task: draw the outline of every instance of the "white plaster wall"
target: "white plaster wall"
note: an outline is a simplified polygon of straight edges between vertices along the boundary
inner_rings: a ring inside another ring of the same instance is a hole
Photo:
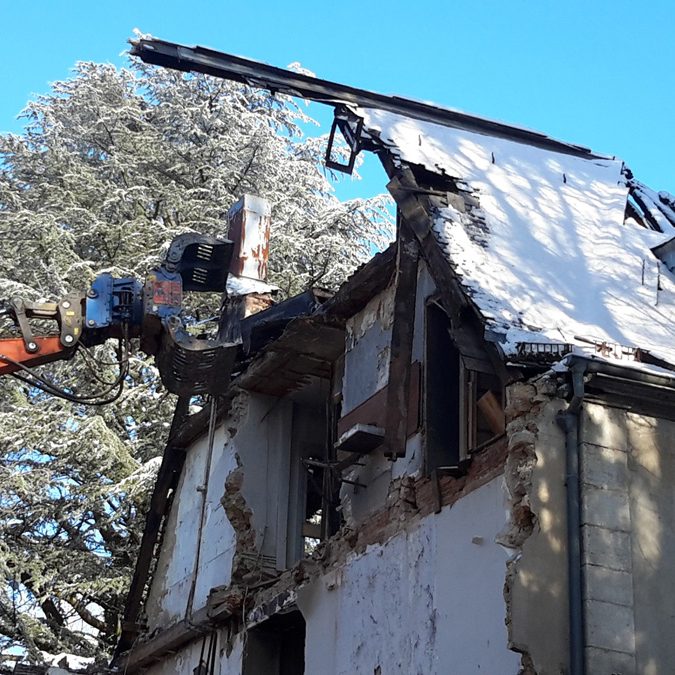
[[[531,397],[535,397],[535,388],[528,384],[515,384],[507,389],[507,406],[530,410],[525,416],[509,422],[509,442],[512,449],[511,459],[507,459],[507,470],[514,493],[525,491],[528,506],[536,516],[536,525],[533,531],[522,543],[509,579],[511,604],[511,636],[513,644],[529,654],[533,662],[535,671],[543,675],[556,675],[567,672],[569,651],[568,601],[567,586],[567,539],[565,465],[565,436],[555,419],[565,404],[563,400],[555,398],[536,402],[537,410],[533,412]],[[526,424],[532,429],[536,428],[536,436],[532,433],[533,449],[525,451],[516,444],[526,442],[528,431],[523,430]],[[542,380],[542,392],[547,380]],[[529,452],[534,452],[536,457],[530,457]],[[528,468],[528,461],[535,462]]]
[[[162,660],[145,671],[146,675],[193,675],[194,669],[198,664],[201,651],[201,641],[197,641],[187,645],[176,653],[165,655]]]
[[[202,640],[196,640],[173,654],[166,655],[161,661],[144,671],[145,675],[193,675],[195,669],[199,663],[200,656],[202,652]],[[226,646],[226,637],[225,632],[221,630],[218,634],[217,662],[215,675],[240,675],[242,668],[243,640],[241,636],[235,637],[229,655]],[[208,649],[209,637],[207,637],[205,650]]]
[[[508,650],[505,622],[506,609],[503,594],[507,551],[493,542],[506,523],[505,492],[501,476],[471,493],[451,507],[447,507],[439,514],[429,516],[383,545],[373,546],[338,569],[298,591],[298,603],[307,623],[306,652],[306,675],[372,675],[375,671],[388,675],[470,675],[474,673],[494,675],[514,675],[519,672],[519,656]]]
[[[225,478],[236,465],[232,446],[226,440],[225,427],[221,426],[216,431],[207,492],[203,492],[208,451],[207,437],[200,438],[189,450],[167,525],[157,572],[154,577],[146,608],[150,628],[169,625],[184,618],[194,571],[200,524],[202,498],[206,498],[199,565],[193,609],[203,607],[211,587],[229,583],[235,543],[235,534],[225,515],[220,499],[223,495]]]
[[[278,558],[282,567],[286,559],[286,515],[288,507],[289,463],[292,402],[251,394],[235,402],[231,415],[216,430],[209,477],[205,476],[208,451],[208,438],[204,435],[189,448],[168,521],[157,570],[154,576],[146,608],[150,629],[165,627],[185,617],[197,550],[202,500],[206,498],[200,546],[200,557],[192,610],[196,611],[205,605],[211,588],[230,584],[236,536],[221,503],[227,477],[241,462],[244,472],[242,492],[248,506],[252,511],[252,524],[256,532],[256,543],[265,555]]]
[[[343,483],[340,490],[340,501],[344,518],[349,526],[356,527],[363,523],[369,515],[383,508],[390,486],[392,471],[392,462],[384,456],[382,451],[377,451],[359,459],[362,466],[356,465],[346,473],[346,479],[360,484]]]
[[[392,478],[395,479],[405,475],[412,476],[416,476],[420,474],[424,465],[423,446],[424,441],[422,432],[420,431],[406,439],[406,453],[404,457],[398,459],[392,463]]]
[[[169,620],[183,619],[186,609],[186,603],[193,574],[194,556],[197,548],[202,495],[197,488],[203,483],[206,458],[206,443],[201,441],[188,451],[178,492],[173,502],[176,513],[175,529],[165,537],[165,542],[170,550],[170,556],[164,580],[165,593],[161,601],[161,608]]]
[[[256,534],[256,546],[262,554],[276,559],[281,569],[286,565],[286,536],[290,475],[290,451],[292,424],[292,401],[251,393],[247,398],[246,421],[238,425],[238,431],[232,442],[233,449],[239,457],[244,473],[242,493],[247,505],[252,510],[252,524]]]
[[[188,452],[182,474],[178,484],[166,528],[161,552],[146,606],[149,629],[151,630],[158,626],[167,626],[184,617],[194,565],[194,553],[197,547],[201,494],[196,488],[203,482],[206,461],[205,442],[198,442]]]
[[[218,662],[220,670],[216,669],[215,675],[240,675],[242,671],[245,640],[245,635],[241,633],[234,637],[232,646],[229,654],[225,646],[226,640],[224,632],[221,632],[221,636]]]
[[[216,434],[206,497],[198,574],[193,605],[194,610],[205,606],[210,590],[216,586],[230,584],[233,557],[235,552],[236,534],[227,517],[221,503],[226,479],[230,472],[238,468],[231,439],[224,433],[224,427],[220,427]],[[203,448],[202,452],[207,453],[206,443],[202,443]]]
[[[365,521],[373,513],[384,507],[392,480],[405,476],[416,476],[420,474],[424,463],[422,433],[418,432],[407,439],[405,456],[393,462],[384,456],[382,450],[373,452],[360,460],[361,465],[356,465],[346,474],[349,480],[357,482],[362,485],[343,484],[340,491],[340,497],[344,516],[349,526],[357,526]]]

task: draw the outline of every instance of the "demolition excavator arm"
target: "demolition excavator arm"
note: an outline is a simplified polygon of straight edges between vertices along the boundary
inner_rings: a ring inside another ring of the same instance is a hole
[[[86,292],[69,294],[58,302],[34,303],[18,297],[11,298],[0,312],[11,318],[20,335],[0,337],[0,375],[11,374],[48,391],[71,399],[84,400],[65,392],[35,373],[34,367],[51,362],[71,358],[77,349],[93,347],[113,338],[119,340],[120,370],[119,386],[123,380],[124,353],[131,338],[140,338],[141,350],[155,357],[162,381],[169,391],[183,396],[222,393],[227,385],[238,346],[229,336],[207,340],[192,337],[186,330],[181,316],[184,291],[225,293],[228,273],[233,251],[233,242],[204,235],[188,233],[174,238],[162,264],[149,273],[143,283],[134,277],[116,278],[107,273],[99,274]],[[30,320],[53,321],[59,331],[46,335],[35,335]]]

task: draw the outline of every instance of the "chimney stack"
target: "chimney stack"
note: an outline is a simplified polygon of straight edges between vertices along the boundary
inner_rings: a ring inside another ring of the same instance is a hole
[[[267,276],[271,219],[271,208],[269,202],[261,197],[245,194],[229,210],[227,215],[228,225],[228,238],[234,242],[234,250],[229,273],[238,277],[243,277],[264,282]]]

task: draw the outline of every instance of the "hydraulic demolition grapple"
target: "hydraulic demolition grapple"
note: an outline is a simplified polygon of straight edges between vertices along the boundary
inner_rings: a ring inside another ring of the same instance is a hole
[[[183,293],[187,291],[226,293],[227,278],[234,247],[233,242],[204,235],[187,233],[177,236],[172,242],[163,263],[149,274],[143,283],[134,277],[115,278],[107,272],[97,276],[86,293],[70,293],[58,302],[41,303],[27,302],[19,298],[12,298],[2,312],[12,318],[22,337],[0,338],[0,374],[33,375],[32,367],[54,361],[71,358],[79,347],[92,347],[114,337],[127,346],[130,338],[140,338],[141,349],[155,358],[162,382],[170,392],[185,396],[200,394],[218,395],[226,389],[238,346],[229,333],[214,339],[200,339],[189,335],[181,317]],[[58,326],[59,334],[35,336],[29,319],[54,320]]]

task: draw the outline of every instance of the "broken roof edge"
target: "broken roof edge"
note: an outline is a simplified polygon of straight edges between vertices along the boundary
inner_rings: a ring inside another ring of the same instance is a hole
[[[648,351],[637,347],[599,342],[594,345],[583,346],[577,343],[545,342],[518,342],[518,353],[507,355],[507,362],[509,366],[545,369],[562,372],[569,369],[573,363],[586,362],[594,364],[593,368],[600,368],[604,363],[607,369],[618,368],[625,369],[626,373],[643,373],[647,378],[654,377],[654,383],[675,388],[675,365],[655,356]]]
[[[596,153],[586,147],[555,139],[543,133],[440,106],[403,97],[382,94],[291,71],[257,61],[198,46],[191,47],[154,38],[142,38],[131,41],[131,55],[138,57],[144,62],[186,72],[198,72],[283,94],[336,106],[345,105],[381,109],[441,125],[498,137],[570,155],[592,159],[608,159],[612,157]]]
[[[233,378],[218,407],[217,420],[221,421],[228,411],[234,395],[240,389],[239,384],[250,367],[254,366],[257,360],[262,360],[269,351],[274,351],[274,345],[282,340],[288,333],[309,320],[331,326],[336,322],[339,326],[348,318],[362,309],[372,297],[386,288],[391,280],[395,260],[396,246],[395,241],[385,250],[376,254],[356,269],[341,285],[335,294],[310,314],[292,316],[281,333],[258,351],[247,365],[246,369]],[[209,414],[207,408],[186,417],[171,440],[172,447],[184,448],[205,434],[208,429]],[[273,313],[278,304],[253,316],[261,320],[266,312]],[[306,291],[289,299],[305,295]]]
[[[397,244],[393,241],[385,250],[377,253],[354,270],[339,287],[335,294],[319,308],[318,313],[344,321],[364,307],[374,295],[383,290],[390,284],[394,269]]]
[[[632,171],[625,166],[623,173],[626,177],[626,183],[629,189],[629,197],[633,199],[641,211],[643,217],[646,222],[645,226],[664,233],[670,233],[675,232],[675,198],[669,193],[665,191],[657,192],[634,178]]]

